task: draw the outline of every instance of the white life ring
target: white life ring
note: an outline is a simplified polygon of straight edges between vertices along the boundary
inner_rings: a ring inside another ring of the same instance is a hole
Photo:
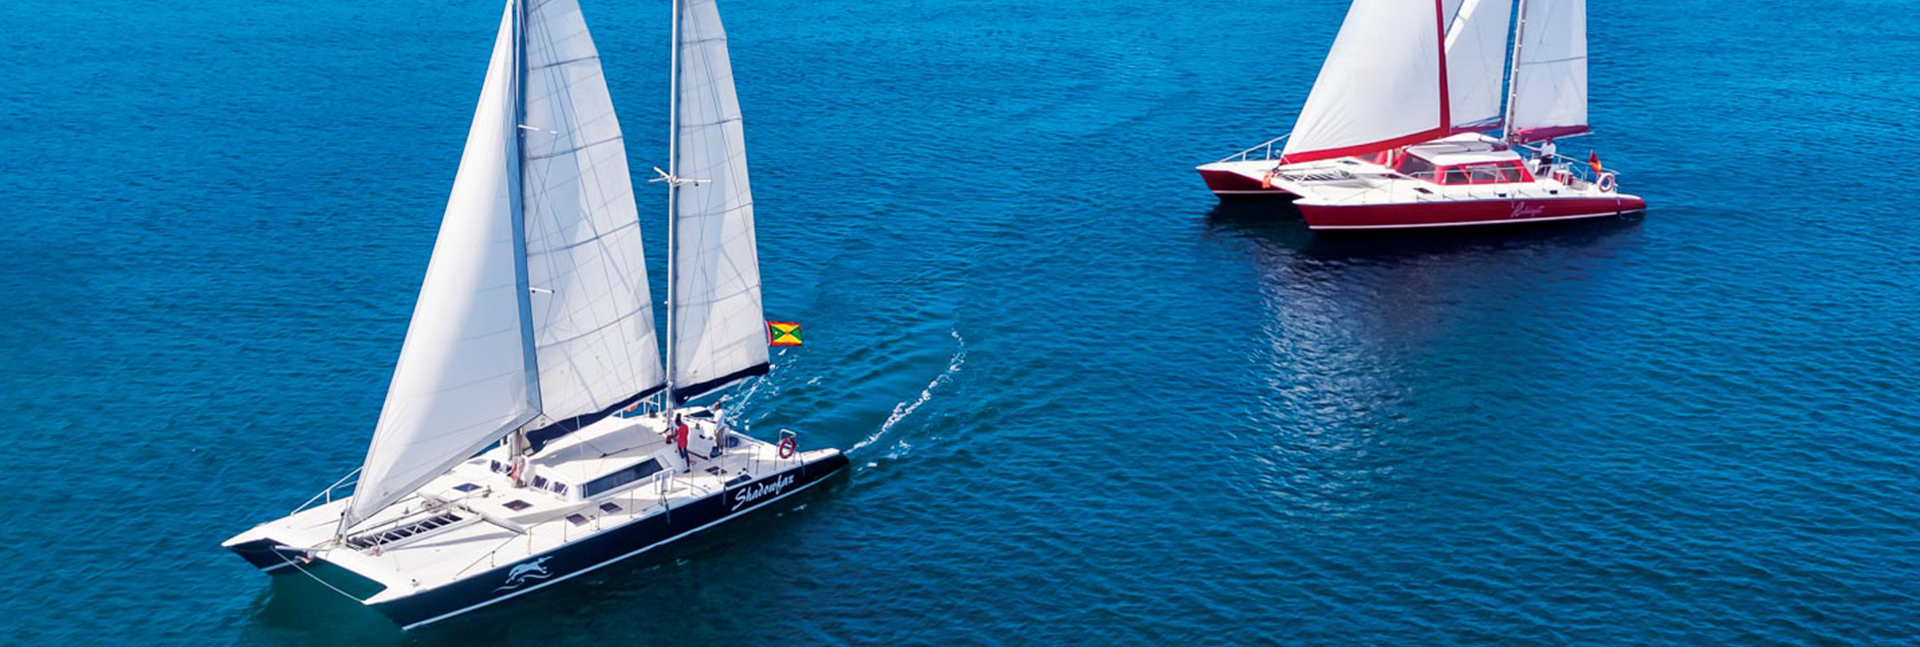
[[[1610,172],[1606,172],[1600,174],[1596,181],[1596,188],[1603,193],[1614,193],[1617,183],[1615,174]]]

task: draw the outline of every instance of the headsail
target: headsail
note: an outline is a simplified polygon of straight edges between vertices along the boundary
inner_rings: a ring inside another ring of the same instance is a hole
[[[413,315],[361,475],[340,527],[348,528],[416,490],[451,466],[533,418],[537,412],[537,380],[525,349],[522,300],[525,295],[516,268],[513,194],[519,171],[513,132],[515,57],[511,6],[502,22],[466,146]]]
[[[388,397],[341,528],[345,530],[414,491],[465,458],[524,425],[535,444],[608,415],[659,389],[664,382],[637,218],[621,135],[593,44],[575,0],[544,0],[532,8],[509,0],[468,142]]]
[[[664,383],[639,226],[623,140],[594,44],[576,0],[540,0],[529,5],[526,18],[523,137],[524,163],[523,204],[530,306],[538,360],[542,428],[529,433],[535,445],[601,418],[657,390]]]
[[[1520,24],[1516,38],[1517,55],[1508,114],[1507,137],[1510,141],[1527,142],[1583,133],[1589,131],[1588,114],[1586,0],[1522,0]]]
[[[673,174],[686,182],[675,189],[672,328],[669,334],[672,382],[676,399],[684,400],[748,376],[766,373],[769,361],[762,310],[753,210],[741,120],[724,32],[714,0],[683,0],[678,20],[675,158]]]
[[[1299,162],[1364,154],[1447,135],[1452,125],[1448,113],[1446,67],[1441,43],[1445,8],[1438,0],[1429,9],[1424,3],[1405,0],[1354,0],[1283,151],[1284,162]]]
[[[1453,131],[1460,132],[1498,128],[1501,120],[1509,25],[1514,0],[1448,0],[1447,7],[1458,6],[1451,14],[1445,41],[1451,124]]]

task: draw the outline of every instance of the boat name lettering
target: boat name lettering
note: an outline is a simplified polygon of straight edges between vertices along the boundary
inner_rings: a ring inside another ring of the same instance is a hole
[[[730,511],[737,511],[744,505],[770,494],[777,495],[787,486],[792,484],[796,479],[792,474],[786,474],[775,479],[741,487],[735,494],[735,501]]]

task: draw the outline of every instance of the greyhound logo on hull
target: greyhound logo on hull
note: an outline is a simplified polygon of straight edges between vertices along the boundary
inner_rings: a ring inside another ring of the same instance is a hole
[[[786,474],[775,479],[744,487],[734,493],[734,502],[730,511],[739,511],[744,505],[769,495],[777,496],[785,487],[795,482],[795,477],[791,474]]]
[[[534,561],[516,565],[509,572],[503,585],[493,591],[514,590],[532,581],[543,580],[553,576],[544,565],[552,556],[547,556]]]

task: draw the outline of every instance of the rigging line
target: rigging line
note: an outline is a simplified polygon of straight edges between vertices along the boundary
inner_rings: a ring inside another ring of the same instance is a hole
[[[565,150],[558,150],[540,155],[531,155],[526,158],[531,161],[542,161],[574,154],[584,149],[609,143],[623,141],[623,136],[615,135],[601,140],[581,144]]]
[[[599,56],[595,54],[587,56],[555,61],[530,68],[534,70],[542,70],[575,63],[579,62],[597,60]]]
[[[278,558],[285,563],[310,578],[344,597],[359,603],[364,604],[364,600],[353,596],[307,571],[298,564],[288,559],[276,549],[269,547]]]

